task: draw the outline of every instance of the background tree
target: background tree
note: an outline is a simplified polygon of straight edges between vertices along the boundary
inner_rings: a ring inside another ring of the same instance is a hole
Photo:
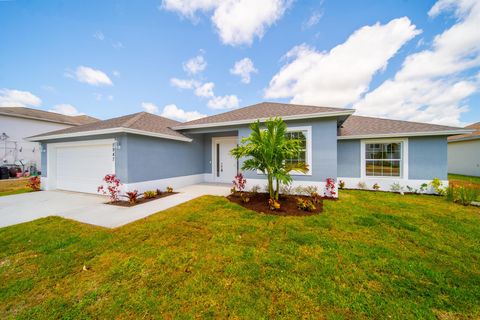
[[[286,137],[287,129],[286,123],[280,118],[272,118],[265,122],[265,129],[261,128],[259,120],[250,125],[251,132],[249,136],[242,139],[240,145],[231,150],[231,154],[237,159],[242,158],[246,158],[241,167],[242,170],[259,170],[267,175],[268,187],[269,194],[271,199],[278,200],[279,194],[280,184],[290,184],[292,180],[290,173],[293,171],[299,171],[304,173],[308,171],[308,166],[304,163],[286,163],[287,159],[297,158],[301,150],[301,141],[296,139],[290,139]]]

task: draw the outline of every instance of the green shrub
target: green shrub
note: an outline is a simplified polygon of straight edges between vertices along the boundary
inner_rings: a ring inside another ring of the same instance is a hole
[[[450,186],[446,188],[445,191],[446,200],[450,202],[455,202],[456,198],[456,192],[455,187],[451,186]]]
[[[316,210],[316,208],[314,204],[311,200],[305,199],[298,197],[297,200],[297,206],[300,210],[305,211],[311,212],[315,210]]]
[[[442,182],[439,178],[435,178],[430,182],[430,186],[434,189],[435,193],[439,194],[440,195],[445,195],[446,190],[445,189]]]
[[[148,190],[143,193],[145,199],[151,199],[156,197],[157,195],[157,191],[152,190]]]
[[[457,195],[458,193],[457,200],[458,202],[465,206],[469,205],[476,200],[479,195],[479,190],[474,188],[464,187],[463,186],[458,188]]]

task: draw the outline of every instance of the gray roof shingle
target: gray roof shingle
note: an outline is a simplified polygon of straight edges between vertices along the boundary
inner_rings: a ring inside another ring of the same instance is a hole
[[[0,115],[4,115],[23,118],[40,120],[71,125],[76,126],[96,122],[100,120],[86,115],[74,116],[69,116],[52,112],[29,108],[19,107],[0,107]]]
[[[474,130],[472,133],[459,135],[452,136],[448,138],[449,143],[450,142],[468,140],[473,140],[480,139],[480,122],[478,122],[471,125],[465,127],[465,129],[469,129]]]
[[[397,120],[360,116],[355,116],[351,115],[342,125],[338,131],[338,136],[346,137],[351,136],[367,136],[371,135],[373,136],[378,135],[419,133],[430,132],[434,133],[437,132],[457,130],[461,130],[462,128],[431,124]]]
[[[120,128],[134,129],[146,132],[156,133],[170,136],[180,138],[188,139],[188,137],[170,128],[173,126],[180,124],[180,122],[145,112],[141,112],[133,114],[110,119],[93,123],[80,126],[63,129],[31,137],[31,138],[56,135],[69,134],[100,130]]]
[[[280,117],[300,115],[305,115],[340,112],[353,112],[353,109],[324,107],[304,105],[281,103],[263,102],[223,113],[179,124],[179,128],[183,128],[189,126],[205,125],[246,120],[254,121],[258,119],[264,119],[272,117]]]

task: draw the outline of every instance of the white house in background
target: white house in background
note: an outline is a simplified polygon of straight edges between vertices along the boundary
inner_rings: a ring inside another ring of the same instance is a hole
[[[476,130],[469,134],[456,135],[448,138],[448,167],[449,173],[480,177],[480,121],[464,128],[474,130]]]
[[[38,170],[41,170],[41,152],[39,143],[27,141],[24,138],[34,135],[71,127],[91,123],[99,120],[85,115],[77,116],[70,116],[34,109],[19,107],[0,107],[0,166],[14,164],[19,161],[26,162],[28,166],[35,164]]]

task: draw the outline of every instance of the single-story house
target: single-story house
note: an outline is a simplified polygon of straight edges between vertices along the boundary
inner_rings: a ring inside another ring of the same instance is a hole
[[[391,185],[395,182],[417,188],[423,183],[439,178],[447,184],[447,136],[470,132],[462,128],[368,117],[353,116],[354,109],[336,108],[265,102],[184,123],[143,112],[30,137],[30,141],[42,142],[42,166],[47,169],[42,172],[42,184],[45,189],[61,189],[94,193],[106,173],[115,173],[124,185],[124,189],[142,191],[169,186],[176,188],[186,185],[204,182],[230,183],[242,165],[228,153],[245,137],[250,133],[249,125],[256,120],[263,122],[271,117],[280,117],[287,122],[290,137],[304,140],[304,149],[295,161],[305,161],[311,169],[306,174],[294,174],[294,184],[315,185],[322,191],[327,178],[344,181],[347,187],[356,188],[361,181],[370,187],[377,182],[383,190],[390,190]],[[256,184],[262,187],[267,183],[262,172],[243,172],[247,179],[247,189]]]
[[[480,177],[480,121],[464,128],[474,130],[472,133],[465,134],[448,137],[448,172],[450,173]]]
[[[25,138],[34,135],[41,134],[52,131],[81,125],[98,121],[99,120],[85,115],[75,116],[69,116],[52,112],[22,107],[0,107],[0,165],[9,164],[14,164],[21,160],[29,166],[34,165],[40,170],[41,155],[39,143],[25,140]]]

